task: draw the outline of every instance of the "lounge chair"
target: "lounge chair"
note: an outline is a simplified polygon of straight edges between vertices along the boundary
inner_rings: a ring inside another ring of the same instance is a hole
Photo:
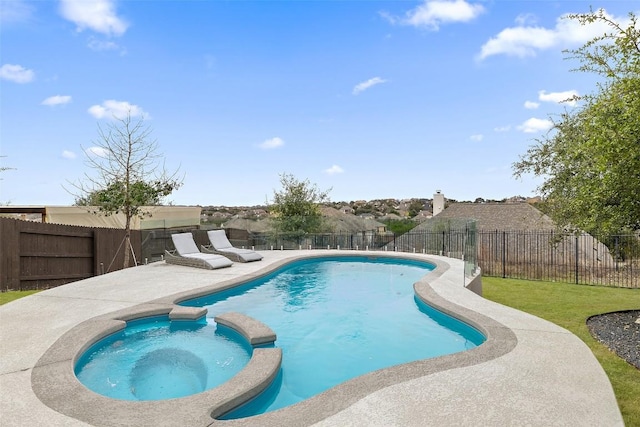
[[[202,246],[202,252],[205,253],[218,254],[237,262],[248,262],[261,260],[263,256],[254,250],[237,248],[233,247],[227,238],[224,230],[211,230],[206,233],[212,245],[208,246]]]
[[[172,240],[175,247],[175,251],[169,251],[165,250],[165,261],[170,264],[181,265],[209,269],[215,269],[232,266],[233,262],[229,259],[223,256],[210,253],[202,253],[199,251],[191,233],[179,233],[171,235]]]

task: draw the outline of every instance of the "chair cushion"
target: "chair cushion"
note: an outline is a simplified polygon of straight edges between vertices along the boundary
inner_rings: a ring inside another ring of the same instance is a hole
[[[198,248],[191,233],[180,233],[176,234],[172,234],[171,237],[175,247],[178,254],[184,256],[188,254],[200,253]]]
[[[232,248],[231,244],[227,238],[224,230],[211,230],[207,232],[207,233],[212,246],[215,250],[219,250],[227,248]]]

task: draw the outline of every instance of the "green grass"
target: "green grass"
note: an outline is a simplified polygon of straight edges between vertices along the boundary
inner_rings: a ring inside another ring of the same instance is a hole
[[[0,305],[2,305],[17,299],[30,295],[34,293],[39,292],[39,290],[31,290],[27,291],[16,291],[0,292]]]
[[[587,344],[606,372],[611,381],[626,427],[640,427],[640,371],[619,357],[605,346],[592,337],[586,325],[586,321],[589,316],[608,312],[632,309],[640,309],[640,289],[625,289],[558,283],[482,277],[483,296],[488,299],[534,315],[552,322],[572,332]]]

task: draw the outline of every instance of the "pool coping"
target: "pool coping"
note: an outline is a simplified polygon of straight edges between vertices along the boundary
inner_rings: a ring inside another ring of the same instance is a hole
[[[437,268],[417,282],[414,288],[418,296],[428,304],[477,328],[487,337],[486,342],[471,350],[446,356],[413,362],[376,371],[351,380],[295,405],[255,417],[224,421],[211,419],[231,409],[235,398],[248,390],[262,387],[273,378],[273,370],[265,373],[269,364],[267,356],[261,356],[230,382],[206,392],[184,398],[165,401],[131,402],[110,399],[92,392],[80,384],[73,374],[73,365],[77,357],[93,342],[121,328],[124,321],[144,315],[169,314],[182,301],[211,293],[213,289],[222,290],[252,280],[299,259],[320,256],[362,256],[368,254],[340,251],[296,251],[280,259],[265,262],[264,267],[211,285],[177,293],[85,320],[62,335],[40,358],[33,368],[31,375],[31,388],[40,401],[58,413],[90,425],[180,425],[199,426],[222,425],[236,426],[261,425],[340,425],[345,423],[332,424],[332,418],[345,416],[371,396],[386,389],[450,370],[479,366],[513,352],[519,342],[514,330],[480,312],[452,302],[447,292],[453,291],[459,295],[469,296],[473,293],[466,289],[461,274],[460,261],[439,257],[401,253],[374,253],[367,256],[396,256],[435,263]],[[612,425],[623,425],[617,407],[611,408],[611,390],[604,389],[605,415]]]

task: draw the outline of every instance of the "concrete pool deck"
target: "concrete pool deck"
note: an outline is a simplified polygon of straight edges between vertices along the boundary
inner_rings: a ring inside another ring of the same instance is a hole
[[[0,307],[0,426],[46,425],[51,426],[160,426],[375,426],[494,426],[517,425],[540,426],[624,426],[608,377],[587,346],[567,330],[538,318],[489,301],[463,287],[463,262],[442,257],[400,253],[319,250],[313,251],[264,251],[262,262],[236,263],[230,268],[207,270],[171,265],[161,262],[95,277],[38,293]],[[195,397],[162,402],[133,402],[122,404],[90,392],[76,381],[67,384],[72,364],[65,352],[88,345],[86,329],[116,313],[163,310],[174,301],[246,278],[256,277],[285,263],[307,255],[352,255],[416,257],[436,263],[438,268],[416,283],[416,293],[435,307],[461,318],[482,330],[488,337],[487,342],[470,351],[402,365],[372,373],[344,383],[326,392],[288,408],[245,419],[221,421],[210,418],[209,402]]]

